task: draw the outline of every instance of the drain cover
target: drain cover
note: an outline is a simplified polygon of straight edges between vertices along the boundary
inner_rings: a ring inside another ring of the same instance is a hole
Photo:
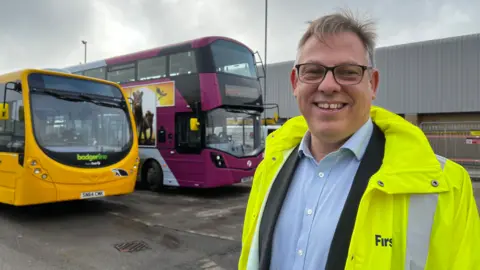
[[[127,242],[116,244],[114,246],[118,251],[123,252],[130,252],[130,253],[134,252],[138,252],[144,250],[150,249],[150,248],[147,243],[146,243],[143,241],[129,241],[131,242]]]

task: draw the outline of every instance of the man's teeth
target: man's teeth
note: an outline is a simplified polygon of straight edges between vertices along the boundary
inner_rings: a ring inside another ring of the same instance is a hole
[[[344,104],[340,103],[333,104],[321,103],[317,103],[317,106],[324,109],[340,109],[344,107]]]

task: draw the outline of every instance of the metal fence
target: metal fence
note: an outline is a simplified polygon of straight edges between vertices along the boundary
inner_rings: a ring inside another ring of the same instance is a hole
[[[426,135],[435,153],[455,161],[466,168],[472,178],[480,179],[480,121],[472,121],[468,122],[422,122],[419,126]]]

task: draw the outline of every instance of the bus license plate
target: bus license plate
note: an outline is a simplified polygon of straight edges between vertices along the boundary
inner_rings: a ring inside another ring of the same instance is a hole
[[[252,181],[253,177],[251,176],[249,177],[245,177],[241,179],[241,182],[244,183]]]
[[[92,191],[90,192],[82,192],[81,195],[81,199],[95,198],[98,197],[104,197],[105,195],[104,191]]]

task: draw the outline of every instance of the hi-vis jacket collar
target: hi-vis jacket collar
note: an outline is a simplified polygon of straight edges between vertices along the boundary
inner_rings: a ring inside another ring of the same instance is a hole
[[[369,186],[369,188],[381,188],[381,190],[389,194],[420,193],[436,193],[448,191],[449,187],[447,183],[444,179],[443,171],[428,141],[419,128],[401,118],[401,117],[382,108],[377,106],[372,106],[370,114],[373,122],[381,129],[386,138],[385,155],[382,166],[378,172],[372,176]],[[301,140],[308,128],[307,124],[303,116],[298,116],[289,120],[281,127],[270,134],[267,138],[265,154],[265,159],[270,159],[282,152],[292,148],[299,144]]]

